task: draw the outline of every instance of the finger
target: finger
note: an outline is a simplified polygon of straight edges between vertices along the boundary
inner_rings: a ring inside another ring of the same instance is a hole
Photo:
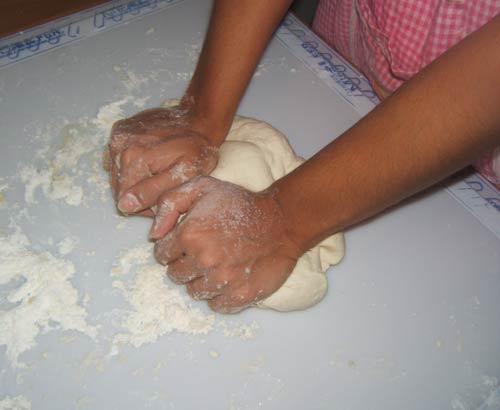
[[[198,280],[197,278],[203,277],[207,273],[198,267],[195,262],[194,259],[188,256],[184,256],[186,257],[181,257],[175,261],[169,264],[167,270],[167,274],[170,278],[170,279],[176,283],[181,284],[189,282],[193,280]]]
[[[152,173],[149,168],[148,164],[144,157],[146,149],[137,145],[125,149],[115,157],[115,161],[120,172],[118,196],[122,196],[123,192],[143,179],[150,177]]]
[[[214,310],[223,313],[235,313],[240,311],[271,295],[282,286],[294,268],[296,260],[284,258],[279,261],[275,262],[270,267],[269,263],[259,263],[252,267],[245,269],[245,274],[240,281],[231,282],[223,289],[222,293],[209,301],[209,306]]]
[[[191,281],[186,285],[186,289],[189,295],[195,299],[211,299],[216,296],[220,295],[228,284],[231,276],[227,270],[214,270],[198,278]]]
[[[222,313],[237,313],[252,305],[257,297],[257,293],[248,281],[241,282],[237,282],[229,283],[223,290],[221,294],[209,300],[208,303],[212,310]]]
[[[180,240],[178,238],[178,230],[174,230],[167,235],[163,238],[159,240],[155,243],[154,252],[155,257],[159,263],[166,265],[174,261],[183,256],[185,252]]]
[[[157,239],[162,237],[174,227],[179,215],[186,212],[194,203],[202,195],[217,183],[215,179],[207,177],[200,177],[191,181],[163,194],[159,201],[158,211],[149,234],[151,239]]]
[[[180,185],[199,175],[198,169],[194,166],[187,163],[182,162],[174,165],[172,168],[157,175],[143,179],[123,193],[123,195],[118,203],[118,208],[125,213],[134,213],[149,208],[158,202],[159,196],[164,192]]]
[[[110,151],[111,157],[114,161],[114,157],[120,152],[128,145],[130,138],[131,134],[126,132],[121,131],[120,127],[124,120],[120,120],[114,123],[110,135],[109,144],[108,144]]]
[[[205,169],[211,164],[213,169],[217,162],[218,155],[216,148],[207,145],[206,141],[192,135],[187,131],[172,136],[167,140],[157,145],[146,153],[145,157],[153,173],[158,173],[166,170],[172,167],[172,165],[177,163],[196,164],[196,167]]]

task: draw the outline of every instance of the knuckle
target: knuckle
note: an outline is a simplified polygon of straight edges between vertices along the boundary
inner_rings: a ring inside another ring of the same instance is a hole
[[[169,268],[168,270],[167,268],[167,275],[174,283],[178,284],[182,284],[183,282],[177,272],[176,273],[173,269]]]
[[[172,196],[171,192],[167,191],[165,192],[164,192],[158,197],[158,201],[157,202],[160,207],[162,206],[166,206],[170,207],[170,204],[172,204]]]
[[[156,260],[160,263],[164,265],[167,263],[161,239],[160,241],[157,241],[154,247],[154,255]]]
[[[229,302],[224,296],[220,296],[212,299],[208,301],[208,305],[213,311],[224,314],[232,314],[237,313],[241,311],[247,307],[245,306],[236,306]]]
[[[243,306],[253,301],[257,294],[252,285],[248,281],[232,293],[231,298],[235,305],[239,306]]]
[[[171,241],[171,234],[167,234],[165,237],[157,241],[156,242],[154,246],[154,255],[158,262],[163,263],[161,264],[166,264],[170,261],[170,257],[171,257],[168,250],[169,248],[169,244]]]
[[[125,134],[119,131],[113,131],[110,137],[109,146],[110,147],[112,151],[120,150],[127,142],[129,137]]]
[[[218,260],[217,256],[209,252],[202,252],[197,258],[197,264],[200,268],[207,269],[212,268],[216,266],[218,262]]]
[[[200,278],[193,281],[189,282],[186,286],[187,293],[194,299],[199,300],[210,299],[214,297],[215,295],[213,291],[206,287],[203,279]]]
[[[120,155],[120,161],[122,165],[126,166],[133,162],[135,159],[137,155],[137,150],[133,147],[128,147],[123,149]]]
[[[208,301],[209,308],[213,310],[213,311],[223,313],[224,300],[223,298],[225,297],[221,296],[218,296]]]
[[[188,246],[195,241],[198,237],[198,233],[195,225],[191,223],[182,223],[182,229],[179,234],[179,239],[181,243],[187,246]]]
[[[167,274],[170,278],[173,281],[178,284],[185,284],[192,281],[198,277],[198,273],[196,271],[190,270],[186,271],[180,270],[178,270],[174,267],[169,267],[167,270]]]

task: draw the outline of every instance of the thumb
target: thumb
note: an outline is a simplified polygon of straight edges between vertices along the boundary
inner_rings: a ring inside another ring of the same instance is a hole
[[[198,177],[189,182],[167,192],[161,196],[158,205],[158,209],[149,235],[151,239],[158,239],[166,235],[175,225],[179,216],[188,211],[195,202],[204,194],[209,191],[215,180],[209,177]]]

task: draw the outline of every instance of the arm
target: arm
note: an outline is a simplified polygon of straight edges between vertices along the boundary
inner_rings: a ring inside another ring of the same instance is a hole
[[[500,15],[493,21],[461,42],[438,59],[339,138],[322,150],[298,169],[277,182],[273,188],[286,220],[290,223],[291,236],[298,238],[301,249],[307,249],[329,235],[367,218],[433,184],[474,161],[484,151],[500,143],[500,54],[497,49],[500,42]]]
[[[168,273],[174,280],[187,284],[188,292],[194,297],[208,299],[213,309],[225,312],[238,311],[271,294],[286,280],[299,256],[327,236],[369,217],[436,182],[473,161],[480,153],[499,143],[500,71],[500,16],[453,48],[380,105],[357,124],[293,172],[279,180],[263,193],[251,193],[233,185],[207,178],[201,178],[168,193],[161,199],[160,212],[151,231],[152,238],[162,238],[154,246],[158,260],[169,265]],[[178,215],[185,212],[187,216],[174,228]]]
[[[215,151],[208,148],[218,147],[223,141],[230,127],[234,114],[257,64],[273,32],[289,6],[292,0],[275,0],[270,2],[266,0],[216,0],[204,45],[193,77],[179,106],[172,109],[161,108],[145,111],[115,124],[111,137],[108,166],[112,177],[112,184],[119,209],[126,213],[137,213],[155,205],[159,195],[163,192],[198,175],[209,174],[217,163]],[[185,173],[178,179],[180,169]]]
[[[205,127],[212,132],[212,140],[215,145],[221,145],[228,131],[239,103],[267,44],[276,27],[290,5],[292,0],[242,0],[238,1],[226,0],[215,1],[209,28],[195,73],[183,99],[195,116],[206,123]]]

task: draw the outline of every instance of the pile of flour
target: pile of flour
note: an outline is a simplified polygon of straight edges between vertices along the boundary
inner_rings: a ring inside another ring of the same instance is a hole
[[[87,314],[84,308],[80,305],[78,293],[70,281],[75,272],[74,264],[67,260],[59,258],[48,252],[35,252],[30,249],[30,241],[19,229],[11,235],[0,236],[0,286],[21,281],[25,281],[9,292],[6,301],[11,305],[5,309],[0,310],[0,346],[6,345],[6,355],[12,366],[16,367],[20,365],[19,355],[35,346],[37,336],[52,329],[75,330],[94,338],[97,334],[97,329],[86,322]]]
[[[122,251],[113,265],[112,272],[113,277],[134,273],[133,279],[125,281],[120,279],[113,281],[113,287],[119,289],[128,303],[131,307],[122,321],[122,332],[116,335],[113,340],[112,354],[117,354],[120,345],[129,344],[137,348],[147,343],[155,342],[161,336],[174,331],[194,335],[206,334],[214,329],[215,315],[204,313],[201,309],[192,307],[178,289],[167,285],[165,267],[150,261],[152,253],[152,244],[145,244]]]
[[[1,400],[0,401],[0,410],[31,410],[32,406],[31,407],[31,402],[22,395],[17,396],[13,397],[8,396]]]

